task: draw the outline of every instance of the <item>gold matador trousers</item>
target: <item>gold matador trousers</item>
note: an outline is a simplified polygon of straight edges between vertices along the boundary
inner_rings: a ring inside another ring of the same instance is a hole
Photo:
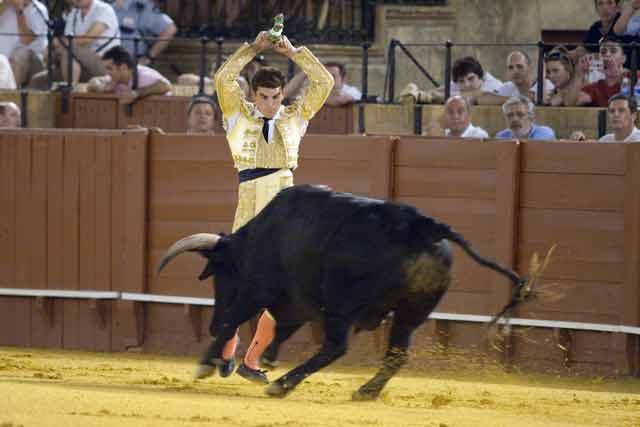
[[[263,177],[240,183],[238,193],[238,202],[232,231],[234,232],[243,226],[259,213],[275,196],[279,192],[283,189],[293,186],[293,173],[288,169],[280,169],[279,171]]]

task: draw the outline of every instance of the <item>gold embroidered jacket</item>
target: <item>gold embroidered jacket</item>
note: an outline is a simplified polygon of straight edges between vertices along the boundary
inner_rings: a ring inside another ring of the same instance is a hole
[[[225,62],[215,74],[214,79],[219,104],[223,114],[223,125],[227,133],[227,138],[235,166],[239,171],[254,168],[284,168],[293,169],[297,167],[299,145],[310,120],[324,104],[334,85],[333,77],[313,54],[304,46],[292,58],[306,75],[310,83],[305,93],[290,105],[281,109],[278,118],[274,123],[276,130],[267,149],[262,136],[263,121],[255,115],[256,106],[245,99],[236,79],[243,68],[255,56],[255,52],[249,44],[245,43]]]

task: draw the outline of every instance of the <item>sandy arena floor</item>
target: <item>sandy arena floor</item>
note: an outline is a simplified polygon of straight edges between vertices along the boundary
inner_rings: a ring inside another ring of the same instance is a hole
[[[175,358],[133,354],[94,354],[64,351],[48,351],[0,348],[0,427],[35,426],[290,426],[432,426],[436,427],[563,426],[640,426],[640,380],[571,379],[546,376],[528,376],[496,372],[432,371],[411,372],[407,370],[390,382],[380,400],[376,402],[351,402],[350,394],[372,374],[372,369],[333,368],[312,376],[287,398],[282,400],[265,397],[262,387],[248,383],[238,376],[223,379],[215,377],[197,383],[191,380],[195,362],[194,358]]]

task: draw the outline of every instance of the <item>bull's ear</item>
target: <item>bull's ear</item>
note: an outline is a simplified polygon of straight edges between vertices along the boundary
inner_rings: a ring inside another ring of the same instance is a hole
[[[215,274],[214,263],[210,258],[205,267],[198,277],[199,280],[204,280],[214,275]]]

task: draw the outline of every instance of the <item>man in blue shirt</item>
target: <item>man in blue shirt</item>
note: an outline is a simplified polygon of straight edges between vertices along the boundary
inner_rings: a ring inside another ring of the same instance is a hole
[[[496,134],[496,138],[507,139],[525,139],[548,140],[555,140],[556,136],[554,132],[550,127],[535,125],[534,105],[526,96],[518,95],[508,99],[502,106],[502,110],[508,124],[508,128],[501,131]]]
[[[133,38],[157,38],[157,40],[146,39],[139,42],[137,52],[138,64],[143,65],[150,65],[168,45],[170,41],[175,35],[177,30],[175,24],[169,16],[161,12],[153,0],[111,0],[111,4],[117,16],[122,38],[121,45],[127,49],[131,55],[135,54]]]

